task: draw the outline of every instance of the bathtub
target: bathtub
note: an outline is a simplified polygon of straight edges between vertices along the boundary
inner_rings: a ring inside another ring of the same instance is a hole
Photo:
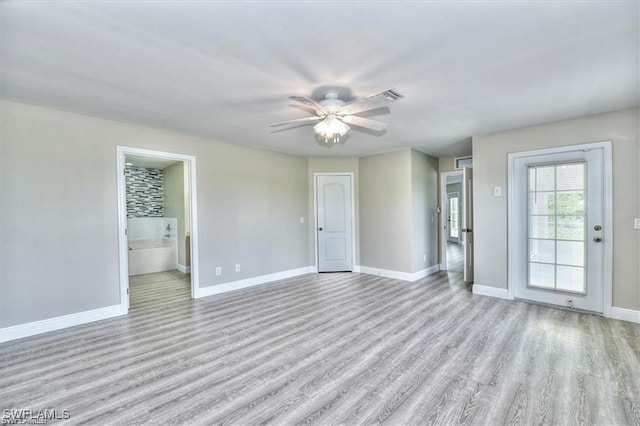
[[[128,240],[129,249],[128,253],[129,273],[130,276],[170,270],[175,270],[177,267],[177,258],[176,243],[174,238],[156,238],[154,239]]]

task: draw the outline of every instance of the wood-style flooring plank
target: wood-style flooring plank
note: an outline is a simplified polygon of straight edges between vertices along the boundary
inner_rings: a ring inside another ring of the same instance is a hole
[[[192,301],[188,275],[174,271],[130,277],[131,309],[126,316],[53,332],[0,345],[0,409],[69,409],[71,424],[218,424],[222,425],[289,424],[353,425],[364,424],[418,425],[437,424],[583,424],[640,425],[640,326],[576,312],[474,295],[468,291],[459,273],[440,273],[409,283],[372,275],[344,273],[308,275]]]

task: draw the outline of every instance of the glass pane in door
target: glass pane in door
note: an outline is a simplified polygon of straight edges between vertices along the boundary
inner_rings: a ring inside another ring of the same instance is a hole
[[[528,268],[528,286],[538,288],[585,294],[585,252],[586,220],[585,201],[586,197],[585,162],[532,166],[528,167],[528,245],[529,249]]]

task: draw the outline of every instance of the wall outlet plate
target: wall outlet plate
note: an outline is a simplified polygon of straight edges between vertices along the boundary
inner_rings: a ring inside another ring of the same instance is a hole
[[[238,272],[239,272],[241,268],[240,267],[241,265],[240,264],[236,264],[235,267],[235,271]]]
[[[640,229],[640,218],[635,218],[634,221],[634,228],[636,229]]]
[[[216,276],[220,276],[222,273],[221,267],[216,267]]]

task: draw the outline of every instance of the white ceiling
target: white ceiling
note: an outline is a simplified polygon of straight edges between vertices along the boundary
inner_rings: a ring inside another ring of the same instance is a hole
[[[3,98],[203,136],[223,141],[308,156],[359,156],[411,146],[436,156],[465,155],[470,154],[470,136],[638,106],[639,2],[550,2],[329,2],[190,2],[168,1],[17,2],[1,2],[1,94]],[[320,99],[325,89],[336,87],[351,100],[393,87],[406,96],[375,118],[390,124],[383,135],[352,130],[342,144],[328,148],[315,140],[310,125],[285,130],[269,128],[268,124],[309,115],[287,98],[295,93]]]

